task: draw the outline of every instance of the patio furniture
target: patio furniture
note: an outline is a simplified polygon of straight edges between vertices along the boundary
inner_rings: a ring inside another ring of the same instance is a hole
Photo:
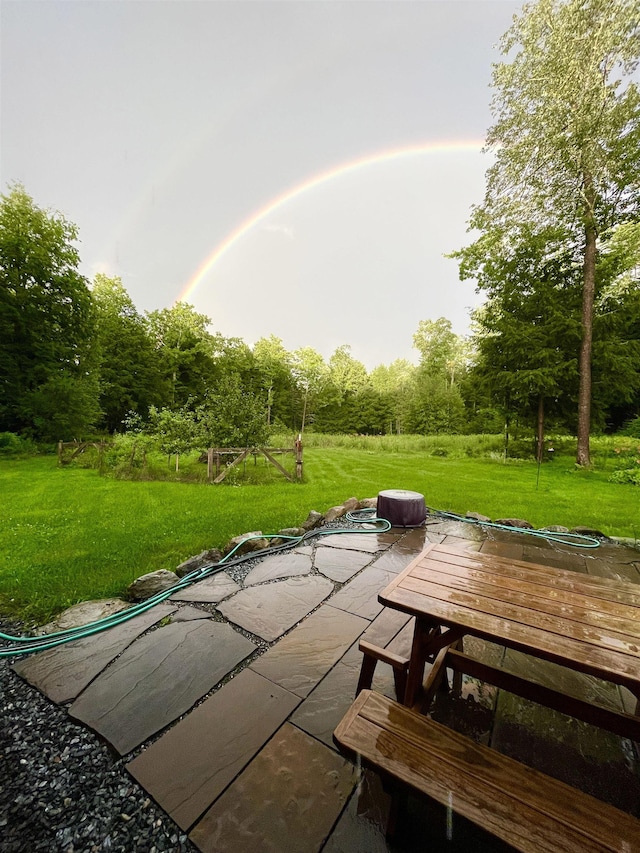
[[[449,667],[640,742],[640,716],[604,708],[531,681],[511,672],[477,661],[455,648],[464,636],[474,636],[628,688],[637,699],[640,695],[640,586],[624,581],[612,580],[476,552],[440,544],[429,546],[379,594],[379,601],[388,608],[395,608],[416,618],[404,703],[412,707],[420,695],[426,662],[435,659],[426,688],[427,703],[443,671]]]
[[[480,826],[524,853],[601,853],[605,851],[630,851],[640,849],[640,821],[625,813],[570,786],[551,778],[492,749],[478,744],[442,725],[380,694],[363,690],[335,730],[334,739],[341,750],[358,756],[391,783],[411,786]],[[401,814],[392,811],[391,834]]]

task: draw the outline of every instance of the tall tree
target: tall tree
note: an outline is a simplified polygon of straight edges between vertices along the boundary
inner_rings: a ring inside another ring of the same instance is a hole
[[[159,364],[170,389],[167,404],[172,408],[182,408],[190,399],[197,400],[202,399],[211,381],[214,361],[214,341],[208,330],[209,318],[195,311],[194,307],[186,303],[179,302],[170,308],[148,312],[148,324],[151,336],[158,355]]]
[[[78,437],[93,425],[98,417],[97,384],[93,369],[91,344],[94,321],[90,295],[86,280],[78,271],[79,257],[76,247],[77,228],[60,214],[48,212],[36,206],[23,187],[17,185],[0,198],[0,430],[23,431],[45,440]]]
[[[99,365],[100,399],[104,427],[110,432],[121,429],[129,412],[135,412],[146,418],[149,407],[157,405],[167,397],[168,383],[161,375],[156,352],[144,318],[139,314],[119,277],[110,278],[103,274],[96,274],[92,294],[96,319],[95,345]]]
[[[591,369],[598,236],[615,222],[638,214],[640,199],[640,94],[633,76],[640,53],[640,19],[636,0],[540,0],[525,6],[501,41],[501,52],[508,60],[494,66],[492,111],[496,120],[487,137],[487,147],[495,153],[495,161],[488,171],[485,202],[473,212],[470,225],[484,232],[496,227],[507,233],[523,224],[563,230],[582,265],[582,337],[579,355],[578,436],[577,463],[590,465]]]
[[[327,384],[329,372],[323,356],[311,347],[302,347],[292,353],[292,372],[302,396],[302,409],[300,421],[301,425],[300,431],[303,433],[308,420],[313,414],[315,402],[319,394]]]

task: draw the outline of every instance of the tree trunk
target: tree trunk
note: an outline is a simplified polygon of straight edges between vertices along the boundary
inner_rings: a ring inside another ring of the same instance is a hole
[[[544,397],[540,395],[538,404],[537,423],[537,439],[536,462],[541,463],[543,458],[544,438]]]
[[[590,428],[591,406],[591,372],[594,298],[595,292],[596,238],[597,234],[594,216],[594,208],[595,196],[590,175],[585,174],[585,243],[583,263],[582,339],[579,361],[579,375],[577,442],[576,464],[583,466],[590,466]]]

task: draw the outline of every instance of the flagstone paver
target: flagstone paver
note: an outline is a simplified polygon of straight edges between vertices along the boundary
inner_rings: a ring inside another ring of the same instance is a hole
[[[312,568],[312,560],[310,555],[297,553],[283,553],[264,558],[259,565],[248,574],[244,580],[245,587],[272,580],[309,574]]]
[[[185,606],[179,608],[171,617],[171,622],[180,622],[201,619],[211,618],[212,614],[206,610],[191,606]]]
[[[285,723],[236,781],[215,803],[193,830],[189,837],[203,853],[282,853],[286,850],[313,853],[319,851],[356,783],[356,771],[352,764],[290,723]]]
[[[327,547],[319,546],[316,551],[314,565],[317,570],[334,581],[341,583],[348,581],[351,577],[372,561],[372,553]]]
[[[223,572],[221,572],[195,583],[179,591],[172,596],[170,600],[181,601],[190,601],[206,603],[217,603],[236,592],[241,588],[230,576]]]
[[[156,623],[173,613],[176,608],[166,604],[161,604],[121,624],[85,638],[75,640],[53,649],[30,656],[14,665],[14,671],[53,701],[60,704],[76,698],[85,687],[115,658],[127,648],[137,637]]]
[[[356,533],[334,534],[323,535],[318,541],[324,546],[348,549],[373,553],[379,550],[384,550],[390,547],[398,538],[398,534],[390,533]]]
[[[128,648],[118,660],[87,688],[70,708],[70,715],[84,722],[104,737],[123,755],[184,713],[228,673],[255,650],[255,645],[228,625],[208,620],[198,620],[171,624],[145,636]]]
[[[342,588],[330,601],[333,606],[363,617],[372,620],[381,612],[382,606],[378,601],[378,595],[391,581],[396,575],[393,571],[370,567],[367,571],[360,574]]]
[[[367,620],[325,604],[265,653],[250,664],[251,669],[299,696],[305,697],[349,648],[368,625]]]
[[[128,770],[183,830],[191,827],[273,734],[300,702],[299,698],[250,670],[245,669],[178,723],[150,747],[126,766]]]
[[[217,609],[230,621],[268,641],[275,640],[312,611],[333,592],[334,586],[329,580],[316,576],[298,577],[241,590],[231,598],[219,605]]]

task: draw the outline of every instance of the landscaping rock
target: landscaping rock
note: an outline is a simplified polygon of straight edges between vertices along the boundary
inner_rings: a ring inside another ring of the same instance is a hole
[[[640,540],[635,538],[627,537],[618,537],[616,536],[611,538],[615,543],[623,546],[635,549],[640,551]]]
[[[311,510],[308,515],[307,519],[303,522],[302,527],[306,532],[318,527],[322,524],[324,520],[324,516],[320,513],[314,510]]]
[[[325,515],[325,521],[330,522],[342,517],[348,513],[359,508],[359,502],[357,498],[349,498],[341,505],[330,508]]]
[[[33,631],[36,636],[70,629],[104,619],[129,607],[129,603],[121,599],[116,598],[81,602],[67,609],[60,614],[51,622]]]
[[[377,495],[376,497],[366,498],[359,501],[358,509],[377,509]]]
[[[206,565],[218,563],[223,557],[223,553],[218,549],[214,548],[202,552],[199,554],[189,558],[178,566],[175,571],[177,576],[181,578],[193,571]]]
[[[611,541],[607,535],[600,531],[596,529],[585,526],[578,526],[573,528],[568,532],[584,536],[588,536],[601,539]]]
[[[247,553],[264,549],[269,547],[269,540],[263,537],[262,531],[254,531],[245,533],[231,539],[224,549],[224,554],[226,555],[233,551],[236,546],[241,546],[234,552],[234,556],[239,556]]]
[[[179,581],[178,575],[174,572],[166,570],[158,570],[139,577],[127,588],[127,592],[132,599],[137,600],[145,600],[160,592],[170,588]]]
[[[482,523],[486,523],[491,522],[491,519],[488,517],[479,513],[473,512],[467,512],[465,517],[476,521]]]
[[[561,525],[549,525],[539,529],[543,532],[560,533],[569,533],[569,529]]]
[[[504,518],[502,519],[496,519],[494,523],[510,527],[515,527],[525,529],[534,529],[532,524],[527,521],[523,519],[513,518]]]
[[[278,531],[279,535],[285,536],[302,537],[306,531],[303,527],[291,527],[289,528],[285,528]]]

